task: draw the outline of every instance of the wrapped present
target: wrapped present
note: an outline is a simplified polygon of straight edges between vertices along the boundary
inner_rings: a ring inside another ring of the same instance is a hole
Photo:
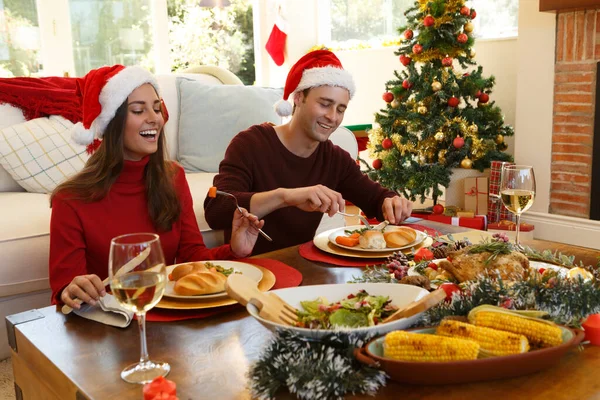
[[[476,215],[472,218],[466,217],[453,217],[441,215],[430,215],[427,220],[434,221],[449,224],[456,226],[466,227],[478,230],[485,230],[487,225],[487,215]]]
[[[473,177],[464,179],[464,209],[467,211],[472,211],[476,215],[487,215],[488,211],[488,177]]]
[[[516,236],[516,223],[512,221],[508,220],[501,220],[501,221],[488,224],[488,232],[495,233],[505,233],[509,238],[513,240]],[[534,225],[526,223],[520,223],[520,240],[530,240],[534,239]]]
[[[488,204],[487,211],[488,221],[491,223],[503,220],[512,221],[514,217],[503,205],[500,199],[499,193],[502,167],[506,164],[511,165],[515,163],[500,161],[491,161],[491,165],[488,189]]]

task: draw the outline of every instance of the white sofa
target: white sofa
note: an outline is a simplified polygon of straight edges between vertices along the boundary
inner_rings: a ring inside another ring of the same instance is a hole
[[[0,246],[0,317],[3,322],[5,316],[32,309],[50,305],[50,294],[48,278],[49,236],[49,223],[51,211],[47,194],[27,193],[20,187],[0,165]],[[158,80],[170,117],[165,129],[169,149],[170,157],[176,160],[178,152],[178,96],[176,86],[176,77],[183,76],[214,85],[225,84],[243,84],[238,78],[228,71],[212,67],[199,67],[191,73],[181,74],[159,75]],[[204,218],[203,204],[208,188],[212,186],[214,173],[189,173],[187,177],[194,201],[194,208],[199,226],[207,246],[212,247],[223,243],[223,232],[211,230]],[[355,158],[358,151],[356,141],[352,133],[345,128],[341,128],[332,135],[332,141],[344,148]],[[20,110],[0,104],[0,129],[12,124],[25,121]],[[0,360],[10,356],[5,329],[0,329]],[[344,225],[343,219],[325,217],[318,231]]]

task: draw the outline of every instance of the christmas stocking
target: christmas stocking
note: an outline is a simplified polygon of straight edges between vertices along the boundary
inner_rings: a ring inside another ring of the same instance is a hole
[[[274,25],[269,38],[265,46],[267,51],[277,66],[281,66],[284,62],[285,58],[284,53],[287,35],[287,27],[285,21],[279,14],[276,19],[275,25]]]

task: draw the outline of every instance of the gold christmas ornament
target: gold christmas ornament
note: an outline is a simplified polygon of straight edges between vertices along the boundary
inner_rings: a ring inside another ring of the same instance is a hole
[[[469,53],[469,57],[471,58],[475,58],[477,53],[476,52],[475,50],[471,49]]]
[[[463,28],[465,32],[470,33],[474,30],[474,26],[471,22],[467,22],[464,26],[464,28]]]
[[[436,81],[434,81],[431,85],[433,91],[436,92],[442,89],[442,84],[440,82]]]
[[[427,107],[423,106],[419,106],[417,110],[419,114],[423,114],[422,115],[426,114],[428,110],[427,111]]]
[[[472,163],[474,162],[468,158],[464,158],[461,162],[460,164],[462,168],[467,169],[471,169],[472,167]]]
[[[444,133],[441,131],[439,131],[435,133],[434,138],[438,141],[442,141],[444,138]]]
[[[475,124],[471,124],[473,125],[470,125],[468,129],[470,133],[475,134],[479,133],[478,132],[478,126]]]
[[[400,126],[402,125],[402,121],[400,119],[396,119],[393,123],[393,126],[396,127]]]
[[[396,99],[394,99],[390,104],[392,108],[398,108],[400,104],[400,102]]]
[[[504,142],[504,138],[503,135],[499,134],[498,134],[495,139],[495,142],[498,144],[502,144]]]

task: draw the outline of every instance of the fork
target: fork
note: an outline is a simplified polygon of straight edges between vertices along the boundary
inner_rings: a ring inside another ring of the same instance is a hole
[[[259,309],[259,315],[263,318],[276,323],[294,326],[298,320],[296,308],[290,305],[274,293],[266,293],[262,292],[257,288],[256,283],[247,277],[240,274],[231,274],[227,279],[225,286],[227,292],[229,296],[244,306],[250,303]]]
[[[372,226],[371,226],[366,218],[359,214],[351,214],[340,211],[337,211],[337,215],[338,214],[348,217],[358,217],[363,223],[366,227],[368,230],[372,229]]]
[[[232,198],[235,202],[236,207],[239,212],[243,215],[242,209],[241,208],[238,203],[237,198],[232,194],[223,191],[217,190],[216,193],[220,195],[226,196]],[[262,229],[258,229],[259,233],[266,239],[271,242],[273,241]]]

